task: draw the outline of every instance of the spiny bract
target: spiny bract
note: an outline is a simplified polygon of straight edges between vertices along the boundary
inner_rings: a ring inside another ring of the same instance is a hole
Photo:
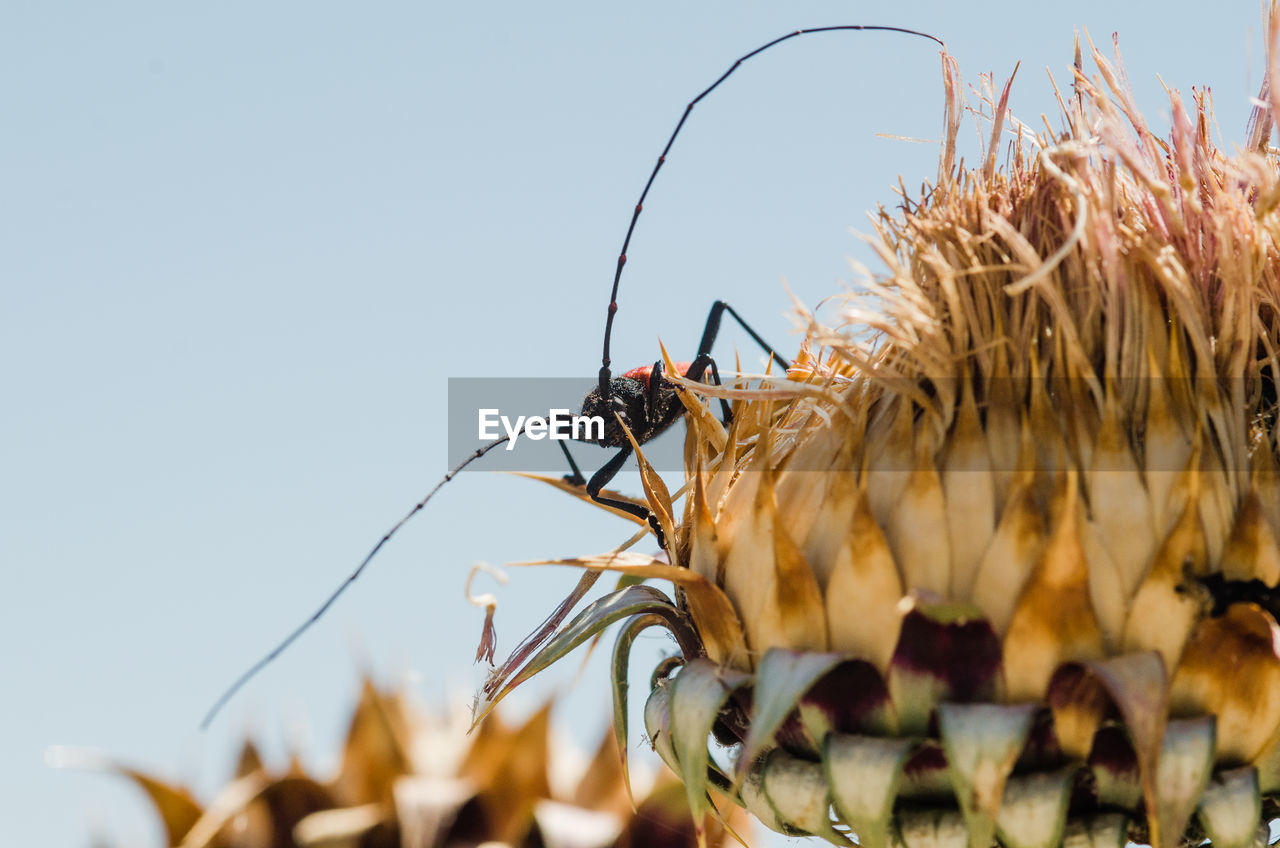
[[[267,768],[252,742],[245,741],[234,778],[209,804],[201,804],[187,789],[110,762],[75,756],[67,763],[118,772],[130,778],[148,794],[164,824],[168,845],[195,848],[547,848],[694,848],[696,837],[684,791],[676,781],[662,778],[632,800],[611,735],[589,761],[574,763],[574,751],[552,741],[549,703],[518,726],[508,726],[492,715],[467,735],[467,718],[452,720],[416,709],[405,695],[382,692],[366,681],[351,722],[340,768],[331,780],[308,775],[297,756],[283,772]],[[728,845],[730,837],[723,826],[710,823],[714,846]]]
[[[1280,791],[1280,481],[1276,463],[1280,366],[1280,168],[1269,140],[1280,84],[1255,119],[1249,149],[1230,157],[1212,145],[1206,96],[1197,92],[1190,108],[1171,91],[1172,131],[1158,138],[1137,112],[1120,66],[1093,50],[1096,77],[1083,74],[1078,47],[1075,80],[1061,101],[1065,131],[1039,136],[1007,114],[1007,94],[983,98],[993,125],[987,156],[976,170],[953,162],[963,109],[955,63],[942,57],[948,102],[938,183],[879,216],[873,245],[889,272],[846,298],[836,323],[805,314],[807,344],[784,381],[736,391],[733,424],[726,432],[697,397],[717,390],[690,386],[683,507],[641,458],[645,494],[669,541],[665,561],[624,552],[562,563],[673,581],[676,600],[648,586],[628,586],[590,605],[533,656],[526,647],[486,687],[489,701],[611,622],[625,620],[615,659],[615,695],[625,699],[626,659],[637,632],[653,624],[672,630],[682,654],[656,672],[645,712],[649,738],[686,786],[694,810],[707,810],[706,786],[716,784],[774,829],[871,847],[1121,845],[1129,838],[1165,847],[1207,838],[1222,846],[1264,845]],[[1006,129],[1014,138],[1007,168],[995,167]],[[707,748],[712,734],[733,758],[724,766]],[[625,734],[625,705],[614,711]]]

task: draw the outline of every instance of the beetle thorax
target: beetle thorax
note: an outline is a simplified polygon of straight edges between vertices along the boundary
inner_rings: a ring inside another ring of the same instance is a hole
[[[599,416],[604,419],[604,437],[596,443],[604,447],[624,447],[630,444],[622,424],[629,429],[637,442],[643,444],[667,429],[679,416],[683,408],[672,386],[664,380],[654,392],[646,382],[626,375],[609,380],[609,398],[602,397],[598,386],[583,399],[582,412],[584,416]]]
[[[629,444],[623,425],[624,423],[640,441],[640,431],[645,430],[648,417],[648,394],[645,384],[633,378],[624,376],[611,379],[609,385],[609,398],[603,397],[598,387],[592,390],[583,400],[581,410],[584,417],[600,416],[604,422],[604,437],[596,442],[604,447],[622,447]]]

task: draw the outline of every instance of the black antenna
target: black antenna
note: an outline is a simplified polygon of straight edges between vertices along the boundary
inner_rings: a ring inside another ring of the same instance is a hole
[[[439,490],[463,469],[496,447],[509,441],[511,437],[505,436],[474,451],[469,457],[447,473],[433,489],[383,535],[358,566],[313,614],[267,654],[241,675],[215,702],[203,719],[200,725],[201,730],[207,729],[222,708],[244,685],[285,650],[320,618],[359,576],[385,544],[416,514],[421,511]]]
[[[797,30],[774,39],[740,57],[710,85],[689,102],[671,134],[647,180],[633,211],[617,262],[608,309],[604,336],[602,366],[599,373],[599,389],[602,397],[610,398],[610,345],[612,325],[617,308],[617,297],[620,279],[627,258],[626,253],[637,221],[643,208],[643,203],[675,140],[695,106],[729,77],[746,61],[778,44],[802,35],[839,31],[879,31],[900,33],[930,39],[946,49],[943,41],[929,34],[899,27],[862,25],[841,25]]]
[[[777,38],[740,57],[718,78],[687,105],[650,174],[633,212],[617,262],[606,322],[600,383],[601,397],[610,398],[610,342],[613,319],[617,309],[616,299],[627,250],[645,199],[675,140],[694,107],[730,76],[742,63],[780,43],[801,35],[838,31],[879,31],[894,32],[930,39],[945,48],[945,43],[929,34],[899,27],[882,26],[842,25],[797,30]],[[382,536],[359,565],[316,611],[267,654],[248,669],[218,698],[201,722],[201,729],[206,729],[224,706],[243,686],[284,651],[328,611],[334,603],[361,574],[386,543],[414,516],[423,509],[435,494],[458,473],[491,450],[520,434],[519,429],[514,436],[503,437],[478,449],[451,471],[420,501]],[[754,338],[768,349],[761,338],[748,328]]]

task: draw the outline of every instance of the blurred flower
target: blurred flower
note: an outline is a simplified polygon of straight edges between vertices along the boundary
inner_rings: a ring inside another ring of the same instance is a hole
[[[667,775],[631,801],[612,733],[589,760],[570,745],[552,741],[549,703],[518,726],[510,726],[491,715],[468,735],[469,716],[443,717],[414,708],[404,695],[381,692],[366,680],[351,722],[337,775],[327,780],[307,774],[298,757],[281,773],[266,767],[251,740],[244,743],[234,779],[205,805],[184,788],[100,758],[73,754],[67,764],[113,771],[132,779],[150,798],[165,827],[169,845],[190,848],[430,848],[642,848],[692,848],[697,842],[683,787]],[[713,845],[726,845],[729,835],[718,822],[709,825]]]

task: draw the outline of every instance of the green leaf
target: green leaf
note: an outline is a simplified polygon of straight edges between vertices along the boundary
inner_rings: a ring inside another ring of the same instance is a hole
[[[653,587],[641,585],[626,588],[609,594],[591,603],[561,629],[500,688],[479,705],[473,723],[473,728],[514,688],[568,654],[575,648],[617,621],[637,615],[652,614],[660,616],[671,631],[687,636],[693,631],[686,615],[677,609],[666,595]]]
[[[1169,683],[1163,659],[1158,652],[1149,651],[1122,655],[1103,660],[1087,661],[1064,664],[1084,670],[1102,689],[1119,710],[1136,757],[1142,794],[1148,814],[1148,824],[1153,842],[1159,847],[1163,839],[1177,839],[1182,834],[1163,834],[1162,819],[1157,813],[1161,800],[1158,788],[1159,779],[1157,774],[1168,713]],[[1087,688],[1088,681],[1080,680],[1074,685]],[[1123,780],[1113,788],[1123,789]],[[1055,720],[1061,711],[1055,706]],[[1186,810],[1188,818],[1194,808]],[[1100,780],[1100,791],[1105,789]]]
[[[753,713],[749,732],[738,761],[737,783],[773,738],[775,733],[803,696],[815,682],[845,659],[842,654],[803,652],[775,648],[766,652],[758,664],[755,677]]]
[[[743,807],[759,821],[770,830],[790,836],[799,835],[787,822],[781,819],[765,795],[763,784],[763,770],[764,760],[760,760],[747,770],[740,789],[740,797]]]
[[[627,750],[628,722],[628,702],[629,688],[628,675],[631,646],[640,633],[652,626],[665,626],[666,620],[660,615],[648,614],[635,616],[626,622],[618,636],[612,659],[613,729],[621,759],[624,785],[634,808],[635,800],[630,781]]]
[[[904,810],[899,817],[899,833],[902,844],[907,848],[965,848],[968,844],[968,830],[961,814],[954,810],[924,809],[922,810]]]
[[[1123,814],[1111,813],[1096,816],[1086,820],[1075,820],[1069,823],[1064,833],[1063,848],[1121,848],[1127,844],[1128,820]]]
[[[911,739],[885,738],[830,733],[825,740],[823,761],[834,806],[842,819],[851,826],[863,848],[887,848],[891,844],[890,831],[893,809],[904,764],[914,744]]]
[[[964,604],[919,602],[903,617],[901,630],[886,678],[899,730],[904,735],[924,735],[928,730],[933,710],[940,701],[967,702],[994,700],[1002,666],[1001,641],[984,615],[977,608]]]
[[[671,735],[671,682],[665,679],[659,679],[647,699],[644,710],[645,728],[652,747],[666,764],[677,774],[681,774],[681,768],[673,747]]]
[[[1198,817],[1214,848],[1250,848],[1252,845],[1267,845],[1268,829],[1262,823],[1261,800],[1257,770],[1252,765],[1215,775],[1205,790],[1198,811]]]
[[[1009,778],[1006,784],[1000,809],[996,821],[1000,842],[1008,848],[1054,848],[1062,844],[1065,824],[1074,779],[1079,767],[1072,766],[1056,772],[1038,773]]]
[[[938,707],[939,730],[944,747],[954,789],[969,830],[971,848],[986,848],[993,842],[997,816],[1007,780],[1021,751],[1030,730],[1034,707],[1028,704],[1014,705],[941,703]]]
[[[1216,720],[1212,715],[1193,719],[1168,721],[1156,773],[1157,794],[1156,815],[1148,817],[1159,826],[1151,835],[1152,844],[1158,848],[1180,844],[1183,833],[1209,781],[1213,765],[1216,739]]]
[[[619,577],[615,587],[616,590],[624,589],[630,586],[643,584],[647,579],[643,576],[632,574],[622,574]]]
[[[1165,725],[1168,713],[1168,679],[1163,660],[1157,652],[1143,652],[1083,663],[1086,668],[1098,678],[1120,711],[1136,754],[1153,841],[1159,826],[1154,813],[1158,805],[1159,793],[1157,787],[1156,765],[1160,757],[1160,745],[1165,736]]]
[[[780,749],[774,749],[763,765],[763,787],[765,796],[780,820],[802,832],[818,836],[833,844],[844,846],[851,845],[851,841],[833,827],[830,813],[831,799],[825,775],[821,764],[793,757]]]
[[[706,813],[710,806],[707,794],[709,756],[708,737],[719,713],[732,693],[750,681],[750,675],[730,669],[723,669],[707,659],[694,659],[686,664],[671,684],[670,708],[672,744],[697,829],[699,845],[705,842],[704,826]]]

